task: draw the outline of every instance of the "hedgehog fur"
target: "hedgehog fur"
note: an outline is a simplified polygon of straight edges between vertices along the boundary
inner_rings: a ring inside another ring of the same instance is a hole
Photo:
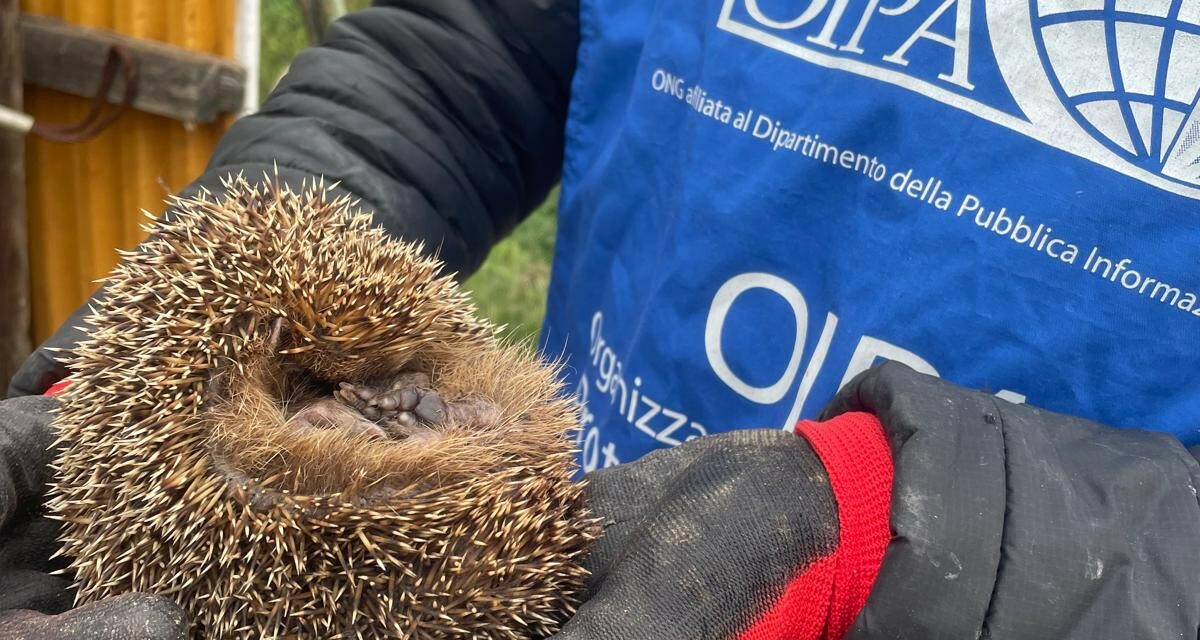
[[[73,374],[55,419],[60,445],[51,510],[63,523],[63,552],[71,561],[80,603],[134,591],[165,594],[185,608],[196,638],[523,638],[549,636],[571,612],[586,575],[579,561],[595,534],[574,475],[570,433],[576,424],[576,409],[561,391],[556,370],[527,349],[497,340],[495,328],[478,319],[466,295],[420,247],[389,239],[351,199],[331,197],[322,180],[293,191],[272,178],[259,183],[230,177],[220,198],[208,193],[171,202],[176,216],[149,226],[150,239],[130,253],[106,280],[107,295],[92,312],[89,337],[67,358]]]

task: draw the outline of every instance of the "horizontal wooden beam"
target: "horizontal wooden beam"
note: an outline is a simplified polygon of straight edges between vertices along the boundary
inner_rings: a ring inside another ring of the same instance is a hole
[[[193,123],[212,122],[222,113],[241,110],[247,72],[236,62],[213,55],[191,51],[159,42],[130,37],[104,30],[71,25],[55,19],[22,14],[23,62],[25,82],[75,95],[90,97],[97,91],[110,45],[117,44],[126,48],[139,63],[138,93],[132,104],[135,109]],[[107,97],[113,104],[120,103],[124,91],[122,79],[119,74]]]

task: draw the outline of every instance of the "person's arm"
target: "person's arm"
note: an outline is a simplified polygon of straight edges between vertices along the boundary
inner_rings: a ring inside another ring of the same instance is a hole
[[[251,179],[278,171],[282,180],[298,188],[302,179],[319,175],[340,183],[340,190],[362,200],[363,209],[375,211],[375,220],[396,237],[422,242],[445,262],[446,268],[465,277],[480,265],[492,245],[543,200],[560,176],[569,93],[579,39],[577,0],[394,0],[346,16],[331,25],[322,44],[302,51],[259,112],[237,121],[219,143],[204,174],[182,192],[189,196],[203,186],[219,194],[221,178],[241,172]],[[86,307],[81,307],[24,365],[11,382],[9,396],[39,394],[67,373],[54,360],[52,348],[68,348],[78,342]]]
[[[450,270],[469,274],[477,268],[492,245],[544,199],[560,175],[570,82],[578,43],[577,2],[556,0],[402,0],[380,3],[332,23],[321,45],[302,51],[259,112],[239,120],[220,141],[203,176],[196,182],[215,190],[223,176],[244,171],[251,179],[277,168],[289,183],[317,174],[341,182],[341,188],[358,198],[392,234],[436,247]]]
[[[703,438],[589,475],[588,495],[605,531],[587,561],[592,573],[586,600],[554,640],[690,638],[696,640],[831,640],[1005,638],[1014,640],[1059,639],[1195,638],[1200,624],[1200,464],[1171,435],[1116,428],[1005,401],[887,362],[846,384],[818,423],[801,423],[795,436],[778,430],[738,432]]]
[[[870,596],[847,637],[851,640],[903,637],[935,639],[973,637],[1010,638],[1195,638],[1200,625],[1200,464],[1171,434],[1112,427],[999,399],[987,393],[964,389],[889,362],[847,383],[823,417],[864,411],[877,415],[891,443],[895,472],[890,516],[892,537]]]

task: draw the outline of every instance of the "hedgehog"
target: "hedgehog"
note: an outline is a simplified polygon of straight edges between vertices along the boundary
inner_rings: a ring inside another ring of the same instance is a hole
[[[573,438],[578,409],[561,388],[559,371],[527,347],[500,340],[497,327],[478,318],[469,297],[422,246],[391,239],[354,200],[316,178],[293,190],[271,175],[258,182],[232,175],[222,183],[226,193],[171,199],[171,218],[146,225],[151,239],[127,253],[105,282],[107,293],[91,311],[88,336],[66,358],[73,375],[54,419],[59,441],[50,511],[63,525],[61,553],[69,558],[80,604],[134,591],[170,597],[186,611],[194,638],[529,638],[550,636],[573,611],[586,576],[581,559],[597,533],[574,469]]]

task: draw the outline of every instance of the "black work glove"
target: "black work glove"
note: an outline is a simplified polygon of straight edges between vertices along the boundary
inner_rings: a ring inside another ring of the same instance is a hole
[[[589,474],[587,488],[592,508],[602,522],[603,532],[586,562],[592,574],[579,612],[554,636],[555,640],[609,639],[636,640],[816,639],[845,630],[863,602],[888,540],[887,515],[891,468],[888,448],[877,421],[865,414],[851,414],[831,423],[806,425],[821,430],[832,425],[844,440],[836,443],[777,430],[740,431],[697,439],[672,449],[653,452],[638,461]],[[870,483],[847,486],[835,468],[838,449],[853,450],[860,469],[874,466],[881,474]]]
[[[170,600],[162,596],[134,593],[115,597],[92,603],[55,615],[49,615],[30,610],[0,611],[0,640],[187,640],[188,632],[181,610]]]
[[[864,373],[847,384],[824,412],[827,422],[800,425],[812,445],[783,432],[742,432],[699,439],[589,476],[593,507],[605,529],[588,563],[593,575],[578,615],[566,624],[556,640],[608,639],[762,640],[812,638],[856,640],[993,638],[997,640],[1200,638],[1200,464],[1171,435],[1112,427],[1008,402],[888,363]],[[855,429],[832,428],[848,417],[868,415],[880,425],[887,442],[854,437]],[[859,542],[882,511],[885,516],[883,547]],[[855,482],[885,477],[893,487],[885,497],[855,488]],[[891,451],[894,474],[869,455],[879,445]],[[849,597],[866,583],[870,593]]]
[[[131,594],[71,609],[74,597],[68,578],[51,573],[66,567],[64,559],[50,559],[57,549],[58,524],[42,514],[46,488],[53,472],[49,465],[53,455],[50,411],[58,404],[52,397],[29,396],[0,401],[0,640],[20,639],[25,640],[172,640],[185,638],[187,631],[181,610],[167,598],[142,594]]]

